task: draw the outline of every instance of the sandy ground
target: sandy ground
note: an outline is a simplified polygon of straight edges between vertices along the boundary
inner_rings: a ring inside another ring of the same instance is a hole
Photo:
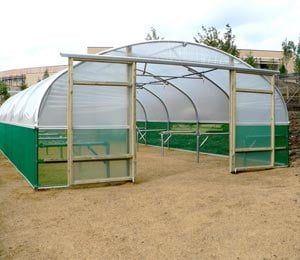
[[[161,157],[158,148],[140,146],[138,157],[138,175],[136,184],[128,183],[120,185],[94,186],[90,187],[34,191],[1,154],[0,157],[0,259],[300,259],[300,167],[286,168],[255,172],[247,172],[236,175],[228,173],[228,159],[202,155],[200,164],[195,162],[195,154],[176,151],[166,151],[165,157]]]

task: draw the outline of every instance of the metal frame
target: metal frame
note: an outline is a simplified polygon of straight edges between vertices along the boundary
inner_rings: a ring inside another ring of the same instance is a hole
[[[167,119],[168,128],[169,128],[170,118],[168,109],[166,105],[160,97],[153,92],[147,88],[143,86],[144,87],[139,87],[140,90],[144,90],[146,91],[157,99],[158,99],[160,103],[161,103],[165,110]]]
[[[196,145],[197,161],[199,164],[200,158],[200,148],[206,143],[210,136],[221,135],[226,135],[230,134],[228,132],[212,133],[200,133],[199,131],[185,130],[174,130],[168,131],[161,129],[162,131],[160,132],[161,140],[161,155],[164,156],[164,145],[167,144],[169,149],[169,140],[175,135],[189,135],[196,136]],[[200,144],[200,136],[206,136],[202,142]],[[164,137],[166,134],[167,138],[165,140]]]
[[[231,70],[235,70],[236,72],[247,73],[262,75],[272,75],[280,73],[277,71],[262,69],[235,67],[234,65],[230,66],[216,63],[204,63],[189,61],[185,61],[165,59],[151,58],[131,57],[117,56],[103,55],[85,54],[81,54],[61,53],[62,57],[72,58],[76,58],[77,61],[100,61],[114,63],[145,63],[160,64],[171,65],[197,67],[201,67],[214,69]]]
[[[235,165],[235,156],[237,152],[266,151],[271,151],[271,165],[260,167],[246,167],[246,169],[255,168],[255,169],[262,168],[274,168],[275,144],[275,103],[274,99],[275,95],[275,76],[278,72],[270,70],[264,70],[260,69],[235,67],[233,61],[228,65],[184,61],[150,58],[116,56],[104,55],[92,55],[60,54],[64,57],[68,57],[72,61],[75,57],[77,61],[98,61],[114,63],[123,63],[132,64],[141,63],[145,64],[145,69],[147,64],[147,63],[156,64],[161,64],[178,66],[182,66],[187,68],[202,67],[209,69],[216,69],[227,70],[229,73],[230,88],[229,93],[230,113],[229,117],[230,141],[229,153],[230,161],[230,172],[235,172],[238,170],[245,170],[245,169],[237,169]],[[271,108],[272,112],[271,121],[271,147],[256,148],[236,149],[235,144],[236,133],[235,129],[236,121],[236,92],[242,92],[262,94],[268,94],[272,95],[272,101]],[[241,89],[236,87],[236,73],[242,73],[266,76],[272,76],[272,85],[271,90],[266,91],[257,89]],[[162,82],[166,82],[183,94],[190,100],[195,110],[197,118],[197,124],[199,124],[198,112],[192,99],[184,92],[169,81],[145,71],[144,71],[147,75],[152,76]],[[131,145],[136,143],[136,132],[133,136],[131,133]],[[72,156],[70,151],[69,159],[71,162]],[[87,85],[90,82],[80,82]],[[69,93],[72,92],[71,87],[69,89]],[[131,128],[137,131],[135,126]],[[135,79],[132,80],[135,86]],[[70,70],[70,75],[72,75],[72,70]],[[136,78],[135,70],[133,74]],[[72,80],[69,80],[69,84],[71,84]],[[132,122],[136,120],[131,119]],[[127,86],[129,85],[125,84],[123,85]],[[113,85],[119,84],[117,83]],[[199,148],[198,143],[197,146]]]
[[[197,126],[197,132],[199,132],[199,114],[196,106],[194,102],[191,97],[180,88],[178,87],[174,84],[169,81],[173,79],[176,77],[172,77],[169,79],[164,79],[160,76],[154,75],[154,74],[147,71],[146,71],[143,73],[156,79],[158,79],[157,83],[161,82],[165,85],[166,85],[170,86],[174,88],[184,96],[188,99],[191,104],[192,105],[195,112],[195,116],[196,118],[195,122]],[[168,110],[166,105],[160,97],[159,97],[154,93],[145,87],[146,85],[150,84],[150,85],[154,83],[149,82],[151,83],[146,83],[144,84],[143,89],[154,95],[154,96],[160,100],[163,105],[165,109],[167,114],[168,124],[168,129],[166,130],[169,130],[170,119]]]

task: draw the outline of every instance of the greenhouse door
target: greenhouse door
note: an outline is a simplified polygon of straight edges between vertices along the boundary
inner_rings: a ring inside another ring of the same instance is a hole
[[[241,73],[234,71],[230,71],[230,172],[235,172],[245,170],[267,169],[274,167],[274,143],[275,139],[274,134],[275,131],[274,122],[275,109],[274,104],[274,84],[275,76],[269,76]]]
[[[101,56],[94,56],[87,58],[80,58],[80,56],[75,56],[69,57],[69,79],[68,102],[68,133],[67,137],[68,143],[68,185],[118,181],[134,181],[135,175],[136,149],[136,133],[135,110],[136,101],[135,78],[135,62],[101,60]],[[74,66],[72,61],[81,61],[79,65]]]

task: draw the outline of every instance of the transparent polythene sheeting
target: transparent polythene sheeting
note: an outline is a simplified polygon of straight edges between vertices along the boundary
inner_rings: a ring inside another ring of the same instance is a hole
[[[58,73],[46,79],[39,82],[27,89],[22,91],[8,99],[3,105],[0,110],[0,121],[14,123],[20,125],[25,125],[31,127],[35,127],[38,123],[37,121],[40,105],[48,89],[54,80],[62,74]]]
[[[191,99],[190,104],[192,101],[197,110],[199,122],[228,122],[229,112],[229,98],[221,89],[217,87],[209,81],[205,79],[177,79],[172,81],[172,83],[182,90]],[[177,107],[173,105],[171,109],[176,111]]]
[[[129,93],[128,89],[124,87],[100,86],[96,86],[92,85],[84,86],[74,86],[74,111],[73,113],[75,126],[92,125],[97,126],[106,125],[128,125],[128,99]],[[43,105],[40,114],[39,126],[43,127],[47,127],[52,125],[67,126],[67,101],[68,75],[64,74],[53,84]],[[119,82],[126,83],[130,75],[127,64],[116,64],[104,63],[88,62],[76,65],[74,69],[74,80],[96,82]]]
[[[143,66],[139,63],[137,81],[139,85],[155,94],[166,106],[170,116],[170,120],[179,121],[187,121],[224,122],[228,122],[228,110],[229,108],[228,97],[223,90],[202,76],[201,72],[207,71],[207,69],[203,68],[198,73],[188,67],[164,65],[147,64],[147,66]],[[152,119],[155,115],[150,115],[150,111],[149,114]]]
[[[258,75],[249,74],[237,73],[236,76],[236,84],[237,88],[247,89],[260,90],[265,90],[270,91],[272,86],[271,85],[271,77],[264,76]]]
[[[237,93],[237,97],[236,99],[237,103],[236,114],[236,120],[237,124],[271,124],[271,95],[251,93]]]
[[[110,63],[89,62],[85,62],[79,64],[75,66],[73,74],[74,80],[82,80],[104,82],[128,82],[128,78],[130,75],[128,70],[128,66],[124,64]]]
[[[156,95],[159,96],[167,108],[169,113],[169,117],[170,121],[177,121],[175,120],[182,121],[197,121],[197,113],[190,99],[185,95],[177,89],[170,84],[164,86],[158,85],[148,85],[146,88]],[[149,114],[149,118],[154,118],[156,114]]]
[[[168,114],[168,110],[164,107],[164,103],[157,97],[148,91],[144,89],[137,89],[137,101],[138,99],[140,103],[142,103],[144,109],[145,109],[147,120],[150,120],[169,121]],[[137,106],[137,120],[143,121],[145,117],[144,112],[145,111],[139,111],[140,108],[141,110],[141,106]]]
[[[261,90],[271,90],[271,78],[262,76],[261,75],[243,74],[237,73],[237,81],[236,88],[247,89],[245,88],[256,90],[254,89]],[[213,81],[216,85],[222,89],[229,95],[229,72],[225,70],[213,70],[204,74],[204,76],[209,78],[209,80]],[[288,115],[285,103],[278,89],[275,89],[275,124],[288,124]],[[249,103],[255,106],[256,98],[257,96],[259,103],[260,95],[262,94],[258,94],[252,95],[249,100],[245,99],[241,102],[240,106],[244,107],[244,110],[240,113],[246,113],[245,106]],[[250,110],[248,110],[247,114],[252,117],[256,115],[252,115],[251,110],[251,106],[247,106]],[[258,104],[259,108],[268,109],[267,107],[262,105]],[[266,113],[263,109],[258,113]],[[195,70],[200,70],[197,68],[192,68]],[[247,116],[243,119],[247,120]],[[243,101],[245,104],[243,105]]]
[[[58,126],[63,127],[67,127],[67,101],[68,79],[68,75],[69,74],[65,73],[58,78],[52,85],[48,92],[46,97],[43,100],[39,114],[39,121],[38,123],[39,127],[50,127],[54,125],[58,127]]]
[[[139,100],[137,98],[136,107],[136,118],[141,121],[147,121],[147,117],[146,112],[143,106]]]
[[[143,63],[137,63],[137,88],[145,86],[152,94],[140,88],[137,92],[137,98],[140,103],[137,108],[137,119],[145,119],[145,110],[149,120],[161,121],[170,120],[178,121],[185,120],[198,120],[195,116],[195,106],[199,116],[198,121],[207,120],[227,122],[228,118],[228,108],[227,104],[229,95],[229,71],[224,69],[214,69]],[[58,76],[50,77],[46,80],[41,82],[13,97],[3,104],[0,110],[0,121],[9,122],[16,124],[43,127],[66,127],[67,113],[67,99],[68,77],[67,73],[61,72]],[[249,68],[249,65],[238,59],[218,50],[198,44],[175,41],[150,41],[117,48],[103,53],[105,55],[167,59],[177,61],[183,61],[203,62],[228,65],[233,65],[237,67]],[[127,65],[112,64],[106,63],[87,62],[74,65],[74,79],[89,81],[89,80],[121,82],[126,82],[130,76]],[[250,76],[246,74],[237,75],[237,87],[269,90],[270,82],[261,76]],[[280,93],[276,90],[275,97],[275,123],[288,124],[288,118],[285,104]],[[95,120],[94,115],[87,115],[90,108],[86,107],[87,100],[77,100],[80,107],[78,118],[83,118],[84,123]],[[125,106],[121,100],[120,107],[116,104],[104,111],[110,113],[123,110]],[[199,77],[204,79],[185,79],[177,78],[169,79],[173,76],[180,77],[195,73],[191,77]],[[96,107],[95,111],[101,112],[102,106],[93,101]],[[122,125],[128,125],[121,117],[115,116]],[[255,107],[255,98],[251,100],[245,100],[245,105],[250,102]],[[110,94],[104,90],[103,96],[110,99]],[[160,82],[161,89],[157,87],[154,81]],[[243,109],[242,113],[247,114],[252,114]],[[91,98],[84,94],[81,98]],[[173,83],[178,89],[171,87]],[[265,109],[265,107],[258,105],[261,109]],[[169,81],[170,85],[164,87]],[[126,114],[120,114],[126,118]],[[108,101],[103,100],[103,104]],[[119,102],[115,99],[115,103]]]
[[[283,99],[283,98],[279,92],[279,90],[276,90],[275,93],[275,124],[280,125],[280,124],[287,125],[289,122],[287,107],[286,108],[285,102]]]
[[[223,52],[201,44],[185,42],[175,41],[148,41],[133,45],[117,48],[107,51],[102,53],[106,55],[119,56],[143,57],[154,58],[166,59],[173,60],[179,60],[199,62],[204,63],[216,64],[233,65],[239,67],[250,67],[240,60],[229,55]]]
[[[82,125],[92,125],[99,126],[106,125],[104,126],[115,125],[128,125],[129,115],[129,104],[128,99],[129,95],[129,91],[127,87],[87,86],[74,86],[73,113],[73,123],[74,127]]]

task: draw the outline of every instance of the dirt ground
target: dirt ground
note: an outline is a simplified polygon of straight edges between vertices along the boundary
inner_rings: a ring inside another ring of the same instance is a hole
[[[163,158],[158,148],[140,146],[138,154],[138,170],[137,183],[127,183],[119,185],[93,186],[83,188],[53,189],[35,192],[0,153],[0,259],[300,259],[300,168],[296,167],[254,172],[246,172],[235,175],[228,173],[228,159],[202,155],[200,163],[196,163],[194,153],[167,150]]]

